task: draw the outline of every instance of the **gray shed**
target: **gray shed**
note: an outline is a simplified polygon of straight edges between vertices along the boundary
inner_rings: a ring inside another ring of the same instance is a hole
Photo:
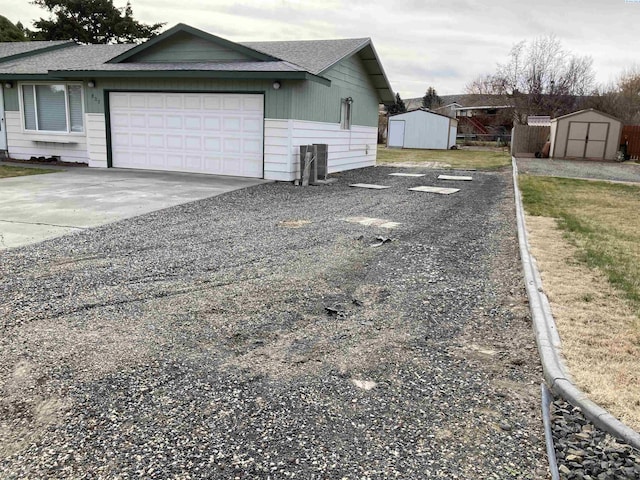
[[[453,118],[424,109],[418,109],[404,113],[391,116],[388,123],[388,131],[387,146],[391,148],[440,149],[447,149],[456,144],[457,126],[458,121]]]
[[[614,117],[593,109],[587,109],[562,116],[552,120],[550,138],[551,144],[550,157],[555,158],[589,159],[598,160],[615,160],[619,147],[622,125],[621,121]]]

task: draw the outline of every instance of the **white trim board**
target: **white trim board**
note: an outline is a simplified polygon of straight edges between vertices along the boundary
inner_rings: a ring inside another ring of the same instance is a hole
[[[393,173],[389,174],[389,176],[412,177],[422,177],[426,176],[426,174],[406,173],[398,172]]]

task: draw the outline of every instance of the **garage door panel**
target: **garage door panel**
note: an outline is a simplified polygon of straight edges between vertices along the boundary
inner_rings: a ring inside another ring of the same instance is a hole
[[[164,126],[164,122],[165,120],[163,115],[153,114],[148,114],[147,117],[147,125],[149,128],[158,129],[163,127]]]
[[[137,147],[142,148],[147,147],[147,136],[144,134],[137,134],[135,133],[130,135],[130,145],[133,147]]]
[[[236,111],[241,109],[241,97],[238,95],[227,95],[223,97],[223,110],[236,110]]]
[[[192,130],[200,130],[201,128],[202,122],[202,118],[199,116],[188,116],[184,118],[184,125],[185,129]]]
[[[246,132],[259,133],[263,128],[263,123],[261,119],[257,118],[245,118],[243,120],[242,129]]]
[[[110,107],[125,108],[129,106],[129,101],[128,97],[124,94],[116,93],[111,93],[109,99],[110,103]]]
[[[112,130],[112,163],[114,167],[181,171],[256,177],[263,177],[264,124],[263,109],[263,94],[180,94],[153,92],[112,92],[110,96],[110,123]]]
[[[121,146],[122,147],[128,147],[130,146],[129,135],[125,133],[118,134],[112,133],[112,146],[114,150],[120,151]]]
[[[199,152],[202,151],[202,138],[198,136],[188,136],[186,137],[185,138],[185,149],[190,150],[194,150]]]
[[[165,124],[167,129],[182,129],[183,127],[183,117],[178,115],[167,115],[165,118]]]
[[[151,134],[149,135],[148,136],[148,144],[149,148],[164,148],[165,144],[165,139],[164,135],[155,134]]]
[[[224,138],[223,143],[224,153],[234,154],[237,153],[241,153],[241,140],[238,138]]]
[[[241,131],[241,125],[242,125],[240,117],[224,117],[222,123],[224,132],[232,132],[232,133]]]
[[[147,95],[146,100],[146,107],[150,109],[163,109],[165,108],[165,104],[163,96],[159,95]]]
[[[178,109],[182,110],[184,108],[183,105],[183,96],[181,95],[166,95],[165,98],[165,108],[170,109]]]
[[[184,169],[184,156],[179,154],[172,153],[167,155],[164,164],[168,167],[167,169],[179,171]]]
[[[249,140],[243,140],[242,148],[242,152],[248,154],[256,155],[261,154],[262,150],[262,146],[259,141]]]
[[[218,117],[205,116],[204,119],[204,130],[209,131],[219,131],[221,128],[221,119]]]
[[[221,153],[222,151],[222,143],[220,138],[209,137],[205,137],[204,142],[204,151],[207,152],[217,152]]]
[[[146,107],[146,97],[142,95],[136,94],[138,95],[133,95],[129,97],[129,108],[142,108]]]
[[[179,135],[166,135],[166,145],[167,149],[183,149],[184,147],[183,141],[183,137]]]
[[[131,114],[129,117],[129,126],[135,128],[145,128],[147,124],[147,116],[143,114]]]
[[[244,111],[250,111],[262,113],[263,107],[263,99],[254,97],[250,98],[245,96],[243,103],[243,107]]]
[[[184,98],[184,108],[187,109],[197,110],[201,109],[202,98],[200,96],[196,96],[186,95]]]

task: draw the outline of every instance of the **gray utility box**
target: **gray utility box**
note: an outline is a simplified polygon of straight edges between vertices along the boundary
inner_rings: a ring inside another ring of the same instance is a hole
[[[304,182],[305,160],[307,153],[311,153],[311,164],[309,170],[309,176],[308,180],[310,184],[314,184],[318,182],[318,180],[325,181],[328,175],[328,168],[327,164],[328,158],[328,144],[314,144],[310,145],[300,145],[300,175],[299,180]]]

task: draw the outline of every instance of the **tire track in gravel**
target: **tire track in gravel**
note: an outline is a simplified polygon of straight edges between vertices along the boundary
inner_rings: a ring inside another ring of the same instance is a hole
[[[146,477],[161,478],[544,478],[544,448],[535,392],[540,373],[524,298],[514,235],[510,176],[502,173],[479,174],[458,194],[449,197],[414,194],[407,187],[434,183],[439,171],[425,170],[425,179],[389,178],[390,169],[380,167],[342,173],[334,186],[302,189],[283,184],[263,185],[159,212],[2,254],[0,291],[4,318],[31,320],[6,326],[0,341],[0,450],[5,453],[0,472],[10,478]],[[368,216],[401,222],[400,228],[389,232],[339,220],[349,216]],[[382,193],[350,189],[348,183],[394,183]],[[370,246],[380,233],[394,240],[376,249]],[[341,304],[343,316],[328,316],[325,306]],[[52,413],[43,420],[37,414],[49,400]]]

